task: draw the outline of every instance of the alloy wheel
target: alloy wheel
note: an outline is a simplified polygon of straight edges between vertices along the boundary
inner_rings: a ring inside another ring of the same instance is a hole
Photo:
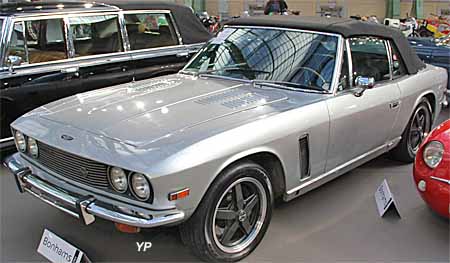
[[[256,178],[246,177],[238,180],[231,184],[222,195],[217,204],[213,217],[212,231],[214,240],[217,246],[223,251],[227,253],[239,253],[249,246],[256,238],[262,227],[266,216],[267,204],[267,199],[263,185]]]
[[[431,119],[429,111],[426,106],[422,105],[417,109],[415,113],[411,124],[409,137],[408,140],[408,144],[412,152],[416,154],[420,146],[423,141],[427,136],[431,129]]]

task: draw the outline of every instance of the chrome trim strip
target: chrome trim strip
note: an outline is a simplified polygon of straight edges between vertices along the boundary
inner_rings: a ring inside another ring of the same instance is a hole
[[[352,59],[351,50],[349,39],[346,39],[346,45],[348,69],[349,80],[349,85],[348,89],[352,89],[354,84],[353,77],[353,63]]]
[[[74,57],[62,60],[30,64],[25,64],[20,66],[14,67],[15,70],[33,68],[33,67],[44,66],[49,67],[54,66],[58,66],[57,70],[60,70],[59,64],[62,64],[68,67],[73,67],[73,65],[66,65],[67,63],[74,62],[80,62],[80,67],[87,66],[92,63],[98,63],[96,64],[107,63],[120,62],[125,61],[129,61],[129,55],[133,55],[137,53],[155,52],[151,54],[144,54],[141,56],[155,57],[164,56],[168,55],[165,53],[172,51],[174,55],[180,52],[180,50],[189,50],[193,53],[196,53],[205,43],[197,43],[199,44],[194,44],[174,46],[163,47],[147,49],[113,53],[79,57],[74,58]],[[106,61],[90,61],[84,62],[84,60],[88,60],[101,59],[102,57]],[[7,70],[7,68],[2,68],[3,70]],[[48,69],[43,69],[44,71]]]
[[[384,40],[386,52],[387,52],[389,64],[390,74],[390,80],[392,80],[394,79],[393,72],[394,74],[393,59],[393,51],[392,47],[390,43],[390,41]]]
[[[450,180],[448,180],[441,178],[433,176],[429,177],[434,180],[449,184],[450,186]]]
[[[223,27],[226,28],[241,28],[260,29],[272,29],[284,31],[288,31],[299,32],[315,34],[325,35],[329,36],[342,37],[342,35],[334,33],[322,32],[321,31],[305,30],[301,29],[285,28],[273,26],[238,26],[240,25],[227,26],[227,25]]]
[[[124,52],[130,51],[131,50],[131,46],[129,40],[128,33],[126,27],[126,22],[123,11],[118,14],[119,27],[120,33],[121,31],[122,47]]]
[[[151,218],[148,219],[126,214],[105,208],[96,203],[95,198],[89,198],[93,200],[88,205],[83,202],[86,198],[79,198],[55,187],[33,175],[29,169],[27,172],[27,167],[23,166],[12,156],[7,159],[4,164],[14,175],[18,183],[19,191],[23,190],[29,193],[33,196],[50,205],[76,218],[82,219],[87,224],[92,223],[96,216],[111,221],[137,227],[148,228],[160,226],[179,222],[185,218],[184,212],[179,210],[172,210],[161,213],[156,217],[150,214]],[[76,212],[80,204],[84,205],[81,212]]]
[[[0,139],[0,143],[13,141],[14,139],[14,137],[10,137],[6,138]]]
[[[2,28],[2,32],[0,32],[0,67],[2,67],[4,63],[6,54],[7,40],[8,38],[9,40],[10,23],[10,19],[7,17],[0,16],[0,20],[1,18],[3,22],[1,28]]]
[[[50,17],[57,16],[72,15],[76,16],[83,15],[87,15],[95,13],[113,12],[117,13],[121,10],[119,8],[114,6],[109,5],[103,9],[97,8],[94,10],[85,10],[81,9],[69,10],[58,12],[37,13],[20,13],[13,15],[16,17],[20,19],[39,19],[42,17]]]

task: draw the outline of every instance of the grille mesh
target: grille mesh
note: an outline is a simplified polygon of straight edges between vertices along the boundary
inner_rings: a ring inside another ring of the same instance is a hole
[[[38,161],[45,167],[61,176],[65,177],[74,181],[98,188],[105,189],[109,186],[107,175],[108,166],[104,164],[81,157],[71,154],[40,142],[38,142],[39,152]]]

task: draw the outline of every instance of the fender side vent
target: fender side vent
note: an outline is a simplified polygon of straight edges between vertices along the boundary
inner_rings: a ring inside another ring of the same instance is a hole
[[[308,136],[303,136],[305,137],[300,138],[299,142],[300,164],[300,179],[302,180],[308,178],[310,175],[310,164],[309,147],[309,143]]]

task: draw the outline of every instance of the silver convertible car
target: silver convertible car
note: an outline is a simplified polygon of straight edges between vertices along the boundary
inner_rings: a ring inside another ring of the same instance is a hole
[[[11,126],[19,152],[7,159],[4,164],[14,173],[20,192],[26,192],[90,225],[98,217],[109,220],[126,229],[179,225],[183,242],[201,259],[209,261],[237,261],[247,256],[261,241],[270,223],[274,199],[289,201],[384,153],[390,152],[392,158],[405,162],[413,161],[416,151],[440,112],[448,76],[444,69],[422,63],[401,34],[386,27],[353,20],[278,16],[259,18],[244,18],[231,21],[178,74],[116,86],[73,96],[36,109],[17,119]]]

